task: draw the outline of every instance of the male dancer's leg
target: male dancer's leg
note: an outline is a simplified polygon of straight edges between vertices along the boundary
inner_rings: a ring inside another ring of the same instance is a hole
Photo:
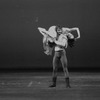
[[[50,86],[51,87],[56,87],[57,74],[58,65],[60,60],[59,56],[59,52],[55,52],[53,59],[53,70],[52,83]]]
[[[66,87],[70,87],[69,80],[69,74],[68,70],[67,65],[68,64],[66,54],[65,50],[63,51],[62,51],[61,64],[62,62],[63,70],[65,75]]]
[[[60,61],[60,56],[59,52],[55,52],[53,59],[53,77],[57,77],[57,73],[58,65]]]

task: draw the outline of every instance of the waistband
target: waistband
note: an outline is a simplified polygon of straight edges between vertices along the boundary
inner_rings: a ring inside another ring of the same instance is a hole
[[[56,52],[65,52],[65,49],[61,49],[63,50],[55,51]]]

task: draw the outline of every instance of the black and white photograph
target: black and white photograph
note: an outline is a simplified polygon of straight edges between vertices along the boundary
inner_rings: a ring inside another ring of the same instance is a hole
[[[100,29],[100,0],[0,0],[0,100],[100,100]]]

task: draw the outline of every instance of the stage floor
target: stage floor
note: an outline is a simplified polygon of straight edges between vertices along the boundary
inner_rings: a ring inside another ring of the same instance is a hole
[[[51,79],[52,73],[44,72],[37,72],[25,73],[27,72],[21,73],[22,72],[18,73],[1,73],[0,76],[0,100],[100,100],[100,73],[82,73],[70,72],[70,78],[71,88],[66,88],[65,86],[65,82],[63,73],[59,72],[58,74],[57,87],[53,88],[49,88],[50,82],[51,84]]]

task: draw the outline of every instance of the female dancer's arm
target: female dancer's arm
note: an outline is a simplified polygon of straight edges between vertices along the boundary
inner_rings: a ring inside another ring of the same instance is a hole
[[[44,28],[38,27],[39,32],[44,36],[48,34],[48,31]]]
[[[78,36],[74,39],[79,39],[80,37],[80,33],[79,28],[75,27],[76,28],[70,28],[70,31],[75,31],[76,29]]]

